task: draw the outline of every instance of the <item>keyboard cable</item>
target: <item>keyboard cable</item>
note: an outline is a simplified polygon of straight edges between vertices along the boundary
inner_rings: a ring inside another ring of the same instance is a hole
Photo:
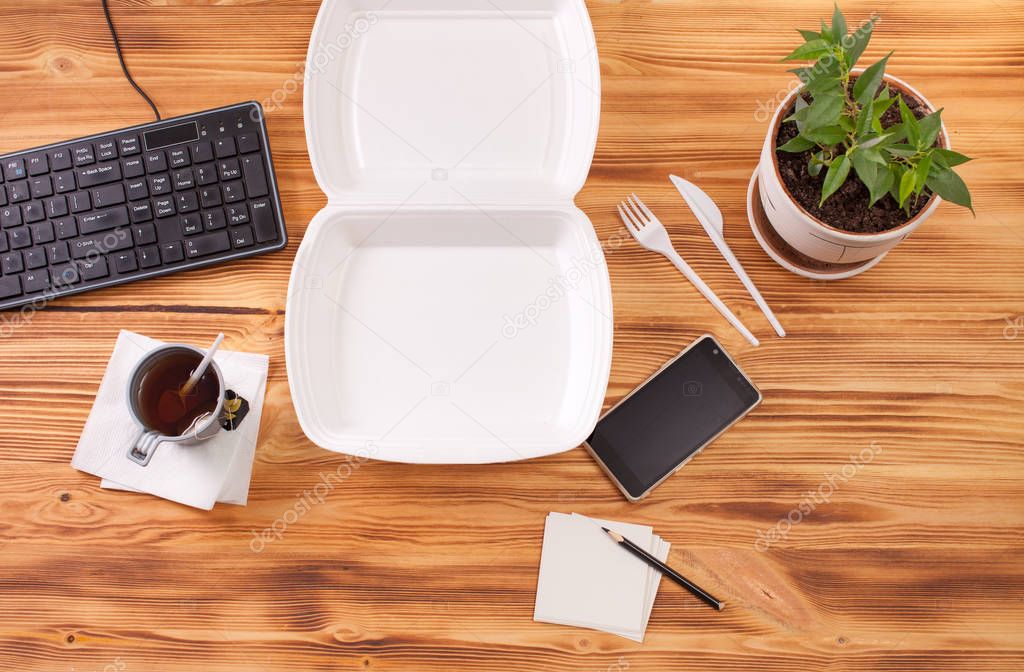
[[[101,0],[107,23],[110,31],[121,68],[128,81],[135,90],[148,104],[152,109],[156,121],[161,121],[161,116],[159,110],[152,100],[147,94],[136,82],[130,73],[123,56],[119,38],[113,22],[108,4],[108,0]]]

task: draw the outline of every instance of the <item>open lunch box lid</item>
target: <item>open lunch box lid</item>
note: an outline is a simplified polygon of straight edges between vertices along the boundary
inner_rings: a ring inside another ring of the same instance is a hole
[[[286,352],[292,397],[302,429],[313,442],[330,450],[385,460],[430,463],[503,462],[570,450],[586,439],[596,423],[603,402],[610,367],[613,326],[610,286],[603,252],[588,218],[572,202],[588,174],[596,142],[600,104],[599,66],[593,31],[583,0],[504,0],[500,8],[488,0],[325,0],[314,25],[307,58],[304,109],[307,142],[314,173],[329,202],[311,221],[294,262],[286,312]]]

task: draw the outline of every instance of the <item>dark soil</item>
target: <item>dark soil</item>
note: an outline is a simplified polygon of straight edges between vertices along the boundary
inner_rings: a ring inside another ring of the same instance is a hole
[[[900,208],[891,195],[886,195],[869,209],[869,191],[852,170],[845,184],[827,200],[822,207],[818,206],[826,171],[822,170],[817,177],[811,176],[808,169],[809,160],[815,149],[800,153],[776,152],[780,176],[788,191],[805,210],[820,220],[836,228],[853,233],[877,233],[901,226],[922,211],[932,196],[926,188],[918,199],[911,196],[909,214]],[[918,119],[927,116],[931,111],[920,101],[906,93],[891,87],[891,93],[900,95]],[[782,122],[776,138],[776,148],[798,135],[795,122]],[[884,129],[900,122],[898,103],[891,106],[880,119]],[[789,116],[793,111],[792,105],[782,116]],[[805,100],[809,103],[811,99],[804,93]]]

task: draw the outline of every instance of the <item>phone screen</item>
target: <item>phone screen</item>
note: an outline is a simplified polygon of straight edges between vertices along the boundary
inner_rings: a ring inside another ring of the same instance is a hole
[[[705,336],[604,416],[598,423],[587,443],[632,498],[640,497],[758,403],[761,395],[710,336]]]

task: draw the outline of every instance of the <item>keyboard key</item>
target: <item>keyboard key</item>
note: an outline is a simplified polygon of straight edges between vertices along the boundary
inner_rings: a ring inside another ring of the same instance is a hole
[[[165,152],[161,151],[146,154],[145,160],[147,172],[151,174],[163,172],[168,169]]]
[[[183,235],[188,236],[203,232],[203,227],[201,217],[196,213],[181,216],[181,226]]]
[[[82,215],[78,218],[79,232],[84,235],[104,231],[126,225],[130,222],[127,207],[121,206],[99,211],[95,211]]]
[[[207,141],[202,141],[191,144],[190,149],[193,163],[203,163],[211,161],[214,159],[213,149],[211,143]]]
[[[59,241],[45,246],[50,265],[61,264],[70,261],[70,254],[67,242]]]
[[[13,275],[0,278],[0,299],[5,299],[21,295],[22,291],[20,281],[18,275]]]
[[[89,281],[107,277],[109,274],[106,258],[102,256],[87,258],[79,262],[79,269],[84,280]]]
[[[195,168],[196,181],[199,186],[204,186],[216,183],[218,179],[214,164],[206,164]]]
[[[11,249],[15,250],[25,248],[31,246],[31,233],[27,227],[18,227],[8,232]]]
[[[131,227],[135,240],[136,245],[148,245],[156,242],[157,238],[156,231],[154,225],[150,223],[143,224],[137,224]]]
[[[218,206],[222,204],[221,192],[217,186],[200,189],[200,200],[203,208],[209,208]]]
[[[272,204],[267,198],[251,202],[252,222],[255,232],[255,238],[258,243],[264,243],[279,239],[278,226],[275,221],[274,209]]]
[[[230,242],[229,237],[226,231],[218,231],[213,233],[209,233],[187,239],[185,243],[186,254],[190,259],[226,251],[230,249]]]
[[[238,136],[237,141],[238,152],[244,154],[258,151],[260,147],[259,136],[255,133],[246,133]]]
[[[3,170],[4,176],[7,181],[11,181],[24,179],[27,175],[24,160],[21,158],[15,158],[13,159],[7,159],[4,163]]]
[[[116,162],[110,162],[77,170],[78,183],[79,187],[83,189],[110,183],[121,180],[122,176],[121,165]]]
[[[99,161],[107,161],[114,158],[117,158],[117,147],[115,141],[111,139],[110,140],[101,141],[96,144],[96,156]]]
[[[134,201],[149,197],[149,192],[147,180],[139,179],[127,182],[126,185],[127,196],[129,201]]]
[[[169,197],[158,199],[153,201],[155,216],[158,218],[164,218],[172,216],[176,214],[176,210],[173,198]]]
[[[30,271],[21,276],[23,288],[26,294],[38,292],[42,291],[48,288],[50,284],[49,273],[45,270],[39,270],[37,271]]]
[[[41,268],[47,265],[47,261],[45,251],[41,248],[32,248],[24,252],[25,268],[32,270]]]
[[[231,203],[240,201],[245,199],[245,193],[241,181],[236,180],[236,181],[221,185],[223,196],[224,203]]]
[[[253,245],[253,238],[252,229],[248,226],[242,225],[244,226],[237,226],[229,229],[232,246],[235,248],[241,248],[248,247]]]
[[[78,167],[91,164],[95,162],[95,156],[93,147],[91,143],[87,143],[82,145],[78,145],[72,148],[72,154],[74,162],[74,165]]]
[[[181,168],[190,165],[190,160],[187,148],[182,147],[182,148],[173,149],[169,151],[169,161],[171,168]]]
[[[52,285],[57,288],[70,286],[78,283],[81,279],[76,264],[65,264],[58,266],[51,266],[50,272]]]
[[[45,209],[42,203],[37,201],[33,201],[22,206],[23,210],[23,216],[26,223],[36,222],[45,219],[46,215]]]
[[[228,181],[238,179],[241,175],[241,169],[239,165],[238,159],[229,159],[218,162],[218,170],[222,181]]]
[[[6,188],[0,183],[0,206],[4,206],[8,204]]]
[[[95,208],[104,208],[124,203],[126,202],[126,196],[123,184],[118,183],[92,190],[92,195],[93,203]]]
[[[52,221],[56,234],[56,238],[63,240],[68,238],[77,236],[78,234],[75,217],[66,217],[58,219]]]
[[[265,196],[269,193],[269,189],[263,162],[262,156],[258,155],[244,156],[241,161],[246,189],[251,199],[254,198]]]
[[[54,187],[57,194],[61,194],[76,190],[76,183],[74,173],[70,171],[66,172],[58,173],[53,176]]]
[[[5,252],[9,250],[8,238],[6,233],[0,230],[0,253]]]
[[[22,252],[14,251],[0,257],[0,265],[5,275],[20,273],[24,270],[23,263]]]
[[[122,164],[124,178],[128,179],[140,177],[145,174],[145,164],[142,157],[123,160],[121,163]]]
[[[141,152],[138,136],[127,136],[119,139],[120,153],[122,157],[135,155]]]
[[[49,155],[50,167],[52,171],[63,171],[72,168],[72,157],[69,149],[63,149],[50,150]]]
[[[231,157],[236,155],[236,145],[233,137],[226,137],[214,141],[215,155],[218,159]]]
[[[175,172],[173,177],[174,185],[174,189],[180,191],[194,188],[195,184],[195,181],[193,173],[191,169],[183,169]]]
[[[167,174],[150,176],[149,180],[150,186],[150,191],[153,196],[169,193],[172,191],[172,186],[170,178]]]
[[[159,246],[160,248],[161,256],[164,263],[172,263],[182,261],[184,257],[180,241],[171,241],[173,242],[164,243]]]
[[[29,183],[32,198],[42,198],[50,196],[53,194],[53,187],[49,176],[43,176],[41,177],[33,178]]]
[[[37,245],[48,243],[55,240],[53,223],[45,221],[29,225],[33,242]]]
[[[205,211],[202,213],[202,217],[206,231],[210,231],[222,229],[227,227],[224,213],[222,209],[217,209],[215,210]]]
[[[68,207],[66,198],[61,196],[45,200],[45,209],[48,217],[52,219],[62,217],[68,214]]]
[[[132,247],[132,238],[128,229],[122,228],[90,236],[78,238],[70,241],[70,251],[73,259],[81,259],[98,253],[102,255],[112,252],[119,251]]]
[[[72,213],[77,214],[91,209],[91,203],[88,192],[76,192],[68,196],[68,201],[71,214]]]
[[[154,245],[151,245],[139,248],[138,253],[140,266],[143,268],[149,268],[157,266],[161,263],[158,246]]]
[[[146,222],[153,219],[153,212],[149,200],[137,203],[130,204],[130,218],[132,223]]]
[[[7,228],[18,226],[23,223],[20,206],[8,206],[0,209],[0,226]]]
[[[11,203],[16,203],[28,200],[31,196],[28,182],[16,182],[8,185],[8,194]]]
[[[29,176],[37,176],[45,174],[49,172],[49,162],[46,153],[38,153],[29,156],[27,168]]]
[[[195,211],[199,209],[197,193],[194,191],[189,191],[180,193],[175,196],[178,212],[181,213],[186,213]]]
[[[135,252],[129,249],[128,251],[117,253],[112,256],[114,263],[115,270],[119,273],[129,273],[137,270],[138,268]]]
[[[228,222],[231,226],[248,223],[250,221],[248,209],[245,203],[239,203],[241,204],[226,207],[225,210]]]

